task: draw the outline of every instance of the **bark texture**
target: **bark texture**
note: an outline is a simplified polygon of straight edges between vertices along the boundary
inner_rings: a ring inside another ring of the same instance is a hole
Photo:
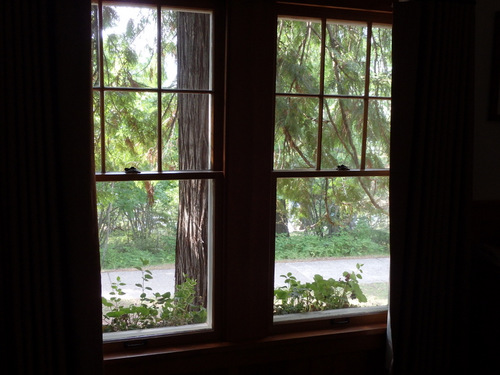
[[[180,180],[179,185],[179,212],[176,247],[176,284],[184,283],[186,277],[192,278],[197,281],[197,303],[206,306],[207,292],[208,222],[208,180]],[[209,88],[210,81],[210,15],[206,14],[181,12],[178,19],[178,85],[180,89],[196,90]],[[209,168],[209,94],[185,93],[179,94],[178,103],[179,135],[179,166],[181,170],[204,170]]]

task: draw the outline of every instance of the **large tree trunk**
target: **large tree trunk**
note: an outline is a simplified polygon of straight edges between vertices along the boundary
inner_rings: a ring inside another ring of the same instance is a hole
[[[207,180],[180,180],[179,185],[179,210],[176,249],[176,262],[175,277],[177,285],[183,283],[187,277],[197,280],[197,303],[206,306],[207,299],[208,215],[208,185]],[[183,89],[209,89],[210,65],[210,15],[206,14],[180,12],[178,19],[178,88]],[[179,137],[178,145],[179,149],[179,169],[184,170],[200,170],[209,168],[209,98],[207,94],[187,94],[179,94],[178,103]]]

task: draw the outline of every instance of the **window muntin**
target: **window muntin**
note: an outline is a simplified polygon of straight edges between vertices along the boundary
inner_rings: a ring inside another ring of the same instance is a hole
[[[171,168],[167,166],[164,166],[150,173],[146,172],[136,176],[126,176],[121,172],[112,172],[104,170],[102,171],[97,168],[99,172],[96,176],[97,181],[110,181],[126,179],[130,179],[139,181],[146,180],[150,180],[155,178],[160,180],[164,179],[168,180],[171,179],[175,180],[178,176],[184,176],[181,178],[188,178],[194,176],[199,179],[208,179],[212,181],[211,186],[212,184],[214,190],[217,191],[217,199],[218,205],[228,196],[244,199],[248,198],[242,194],[235,194],[234,188],[232,191],[232,195],[230,194],[223,196],[224,192],[220,189],[223,176],[222,172],[209,170],[201,171],[194,171],[179,169]],[[188,93],[207,95],[210,100],[209,108],[212,108],[215,99],[216,105],[215,107],[220,109],[223,105],[222,101],[212,92],[209,90],[197,90],[183,89],[171,92],[170,90],[175,90],[175,86],[172,82],[176,79],[171,78],[166,82],[162,79],[161,89],[163,95],[170,93],[177,95]],[[290,170],[288,167],[276,168],[270,175],[275,177],[273,182],[278,182],[278,179],[297,178],[303,173],[303,166],[294,167]],[[263,274],[262,272],[252,271],[252,274],[247,272],[246,274],[250,277],[245,279],[246,281],[253,280],[252,284],[255,292],[260,292],[261,295],[267,293],[265,288],[271,289],[268,282],[261,282]],[[161,343],[172,343],[173,338],[177,344],[180,340],[184,343],[192,342],[190,340],[198,340],[198,337],[202,340],[207,337],[206,334],[196,337],[189,335],[178,336],[161,339],[157,338],[154,340],[147,340],[150,342]],[[222,168],[223,163],[222,154],[222,147],[214,147],[211,143],[210,145],[211,152],[216,153],[213,155],[211,154],[212,159],[211,164],[213,168],[214,164],[218,168]],[[226,258],[231,258],[228,264],[233,263],[241,264],[238,262],[234,262],[235,254],[239,253],[240,255],[245,252],[245,250],[251,251],[256,249],[250,249],[244,244],[241,243],[236,246],[231,246],[231,248],[226,250],[231,251],[231,255],[226,254]],[[249,303],[244,305],[247,307],[246,310],[245,315],[252,319],[245,319],[249,324],[250,327],[260,327],[264,326],[262,319],[263,314],[260,315],[259,318],[253,319],[251,314],[248,313],[249,309],[252,312],[251,303]],[[224,311],[228,314],[232,314],[234,302],[232,299],[224,300],[217,298],[217,304],[215,306]],[[211,132],[215,132],[218,134],[215,138],[217,144],[214,146],[221,146],[221,142],[216,140],[222,137],[222,129],[217,126],[218,122],[214,121],[213,117],[218,117],[217,112],[211,114],[209,121],[214,122],[211,126]],[[233,277],[235,273],[233,272],[232,276],[226,278],[230,285],[225,284],[222,289],[229,290],[229,294],[234,296],[235,292],[234,290],[235,286],[242,278],[240,277]],[[101,120],[100,111],[100,103],[99,98],[100,94],[99,90],[95,90],[95,96],[98,98],[94,101],[97,103],[94,107],[96,113],[94,117],[96,128]],[[328,174],[332,173],[332,170],[326,167],[325,164],[320,164],[322,168],[321,170],[315,170],[316,165],[312,168],[310,168],[311,176],[321,175],[324,176],[331,176]],[[231,329],[237,327],[233,324],[230,324],[222,323],[217,323],[217,332],[221,332],[221,330]],[[262,241],[258,242],[259,248],[265,248],[266,255],[265,259],[266,263],[266,268],[269,264],[267,246],[268,248],[268,242],[264,243]],[[114,348],[120,351],[123,347],[123,343],[117,342],[114,345],[108,342],[105,347],[107,351],[110,348]],[[246,165],[250,165],[253,157],[250,151],[247,158],[240,155],[242,161],[241,166]],[[240,123],[234,123],[234,121],[228,121],[226,125],[228,129],[234,128],[241,129]],[[349,176],[358,171],[352,170],[345,172],[335,172],[335,177],[350,175]],[[185,332],[190,329],[198,330],[200,328],[195,325],[185,326],[180,327],[181,332]],[[328,99],[328,94],[324,95],[323,99],[321,99],[319,93],[315,93],[310,97],[316,101]],[[121,90],[118,86],[117,88],[104,88],[103,91],[113,91],[114,89],[117,91],[131,91],[133,88],[126,88]],[[159,90],[155,87],[151,88],[139,88],[138,91],[145,92],[156,92]],[[247,95],[252,92],[245,87],[242,87],[241,91],[236,90],[238,93]],[[220,32],[223,29],[219,29],[216,41],[222,41],[224,32]],[[236,70],[240,68],[237,65],[228,63],[229,68],[228,73],[233,68]],[[264,181],[267,177],[269,172],[269,167],[265,173],[260,173],[259,176],[264,178]],[[384,176],[388,176],[388,171],[383,171],[377,170],[378,175]],[[305,95],[298,93],[293,93],[288,96],[300,98]],[[169,143],[170,147],[175,147],[176,142],[174,138],[170,138],[171,142]],[[101,165],[99,158],[101,154],[96,152],[96,164]],[[271,67],[274,63],[272,58],[263,60],[264,61],[270,61],[269,71],[271,71]],[[307,14],[308,8],[306,7],[296,14]],[[127,335],[127,332],[119,332],[126,335],[120,338],[129,339],[134,336]],[[149,329],[148,333],[142,332],[148,335],[153,335],[156,330],[154,329]],[[269,304],[261,304],[264,305],[269,306],[269,313],[268,317],[270,318],[271,312],[271,304],[269,300]],[[315,149],[312,154],[316,161],[318,152]],[[265,107],[262,100],[258,99],[256,103],[261,103],[260,108]],[[238,338],[241,330],[236,329],[237,333],[232,336]],[[272,140],[269,136],[264,138],[269,139],[269,145],[272,149]],[[220,218],[220,210],[218,210],[216,216],[215,214],[211,217]],[[271,119],[272,114],[267,111],[262,111]],[[256,283],[257,278],[252,278],[253,273],[258,274],[259,279]],[[253,125],[248,121],[243,121],[247,126],[252,127]],[[93,76],[95,80],[99,81],[99,73]],[[100,130],[95,131],[96,138],[100,136]],[[216,225],[220,235],[222,229],[220,225]],[[97,47],[93,52],[94,55],[98,55],[99,53]],[[230,88],[234,86],[234,81],[231,85],[231,79],[228,79]],[[221,277],[220,271],[217,271],[219,280],[225,279]],[[217,64],[219,74],[222,70],[221,65]],[[227,141],[232,143],[235,139],[228,137]],[[220,79],[220,75],[218,75],[219,79],[219,94],[221,90]],[[272,89],[268,91],[269,95],[265,97],[267,98],[272,95]],[[318,126],[316,125],[315,137],[317,138],[318,131],[317,130]],[[245,230],[251,230],[256,229],[252,226],[249,228],[245,228]],[[266,127],[272,133],[272,125]],[[257,268],[265,268],[260,262]],[[272,159],[268,161],[268,168],[272,163]],[[255,264],[259,262],[255,262],[255,257],[250,260]],[[220,265],[221,258],[219,256],[217,263]],[[381,17],[384,21],[391,17]],[[231,158],[231,152],[225,157],[227,158]],[[266,131],[261,125],[262,134]],[[211,335],[212,338],[219,337],[218,335]],[[267,209],[270,206],[267,204],[263,204]],[[243,220],[244,223],[248,223],[250,220]],[[212,270],[212,265],[209,264],[208,268]],[[227,216],[231,218],[235,218],[235,216],[229,215]],[[235,203],[232,199],[228,204]],[[240,30],[243,34],[239,36],[247,35],[241,30]],[[266,102],[272,103],[272,100],[266,100]],[[265,152],[271,158],[271,153]],[[239,251],[238,245],[241,245],[241,251]],[[159,331],[160,336],[165,331]],[[230,90],[231,94],[235,94],[233,90]],[[221,236],[214,236],[220,240]],[[199,6],[200,2],[196,1],[197,6]],[[259,215],[259,217],[264,217],[267,215]],[[208,241],[213,244],[213,239]],[[209,281],[209,286],[214,286]],[[221,282],[214,285],[220,286]],[[138,341],[140,346],[143,341]],[[373,97],[368,100],[376,100]],[[260,148],[255,152],[261,152]],[[164,165],[164,163],[156,163],[160,165]],[[368,164],[366,164],[367,169],[370,168]],[[209,177],[212,173],[215,177]],[[211,257],[208,261],[214,261]],[[233,319],[232,322],[233,323],[238,319]],[[237,47],[237,42],[236,44],[231,47]],[[369,137],[369,128],[368,130],[367,137]],[[229,281],[235,280],[234,284]],[[219,317],[220,312],[215,314]],[[265,80],[268,82],[272,82],[272,80]],[[99,68],[97,62],[96,65],[99,71]],[[265,42],[269,45],[273,43]],[[166,77],[163,73],[161,77]],[[163,132],[157,132],[157,134],[161,134]],[[218,257],[220,253],[217,249]],[[209,273],[209,278],[213,275]],[[262,287],[266,283],[266,288]],[[287,325],[287,329],[292,328]],[[276,327],[272,328],[274,332]],[[260,332],[264,331],[266,329],[262,329]],[[211,137],[208,142],[212,141]],[[98,89],[100,85],[96,85]],[[352,98],[356,100],[360,98]],[[390,105],[386,108],[390,109]],[[239,157],[237,161],[241,161]],[[368,173],[365,169],[364,173]],[[261,199],[258,203],[262,203]],[[210,230],[210,234],[214,233]],[[260,251],[261,255],[264,251]],[[280,325],[280,329],[284,328]],[[97,6],[92,10],[97,9]],[[384,101],[384,98],[379,99]],[[164,155],[162,160],[165,160]],[[342,98],[340,95],[338,99]],[[247,334],[245,331],[243,335]],[[377,17],[375,18],[379,19],[381,18]],[[172,75],[168,76],[172,78]],[[320,81],[318,80],[318,86]],[[262,88],[262,85],[258,86]],[[316,138],[316,144],[318,141]],[[309,175],[304,177],[310,177]],[[262,239],[264,236],[260,236]],[[218,297],[221,294],[217,294]],[[334,94],[332,97],[335,98]],[[321,70],[321,65],[319,69]],[[220,220],[218,219],[213,221]]]
[[[92,40],[93,50],[94,130],[96,170],[100,172],[121,172],[127,166],[149,171],[186,170],[211,170],[212,117],[213,90],[212,77],[212,17],[210,12],[174,10],[158,7],[119,5],[107,5],[103,3],[100,9],[96,3],[92,8],[93,22]],[[197,33],[190,32],[189,28],[195,28]]]
[[[347,165],[352,169],[373,169],[375,165],[388,167],[388,153],[390,127],[389,118],[392,61],[390,52],[391,38],[391,28],[370,23],[279,17],[277,36],[274,169],[330,169],[342,164]],[[373,148],[385,148],[378,153],[385,154],[385,162],[366,164],[367,147],[373,157]]]
[[[211,328],[212,322],[212,281],[214,234],[215,192],[221,188],[220,172],[211,170],[214,160],[212,147],[214,104],[212,49],[212,13],[207,11],[100,2],[92,5],[92,33],[93,101],[96,177],[103,286],[103,328],[105,341]],[[168,268],[174,268],[174,281],[152,287],[153,282],[173,273]],[[123,173],[131,167],[138,169],[142,173]],[[131,281],[119,276],[120,271]],[[173,325],[179,328],[159,328]]]
[[[315,267],[297,260],[315,261],[319,258],[355,257],[389,257],[389,234],[388,197],[389,171],[391,59],[391,28],[387,25],[368,22],[279,16],[277,26],[274,162],[273,176],[276,188],[275,269],[275,314],[314,311],[329,303],[323,301],[299,311],[294,308],[311,297],[305,290],[314,290],[314,276],[301,267]],[[359,306],[382,305],[387,304],[388,290],[388,262],[384,264],[381,281],[368,274],[366,280],[379,281],[363,285],[363,278],[357,280],[368,298],[366,302],[357,301]],[[283,261],[288,258],[294,258],[296,275],[283,275]],[[352,284],[340,271],[338,275],[321,275],[347,282],[337,287]],[[349,269],[343,269],[354,276],[362,275],[352,263]],[[280,289],[290,291],[288,301],[276,297],[285,296]],[[275,323],[283,319],[275,315]],[[294,283],[294,276],[300,284]]]

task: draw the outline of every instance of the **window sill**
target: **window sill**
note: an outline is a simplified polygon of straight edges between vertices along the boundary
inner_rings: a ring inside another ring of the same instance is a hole
[[[329,319],[339,319],[368,316],[374,314],[385,314],[388,310],[387,304],[386,306],[361,307],[357,307],[334,310],[321,311],[305,313],[300,313],[284,315],[276,315],[273,320],[275,325],[283,324],[309,321],[315,321]]]
[[[96,181],[127,181],[134,180],[132,181],[155,180],[168,180],[191,179],[209,179],[220,178],[224,175],[221,171],[204,170],[191,170],[187,171],[165,171],[161,172],[151,171],[144,171],[139,173],[109,172],[103,173],[99,172],[95,174]]]
[[[378,313],[359,314],[353,317],[352,311],[346,324],[331,324],[347,318],[338,315],[334,318],[320,321],[301,321],[298,331],[290,332],[290,324],[276,323],[271,335],[261,339],[242,342],[227,342],[223,341],[194,344],[174,345],[162,347],[134,346],[124,347],[119,351],[109,352],[104,355],[104,366],[106,374],[125,374],[139,368],[145,372],[159,370],[164,371],[168,363],[168,373],[175,373],[176,369],[181,369],[187,373],[195,373],[209,369],[213,370],[235,366],[246,366],[251,364],[293,360],[297,355],[313,357],[332,354],[330,353],[383,351],[385,345],[387,312],[380,309]],[[325,330],[318,322],[328,323],[329,328]]]

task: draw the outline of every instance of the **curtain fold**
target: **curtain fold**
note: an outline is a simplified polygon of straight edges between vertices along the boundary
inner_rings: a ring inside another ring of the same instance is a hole
[[[471,150],[473,119],[474,6],[471,2],[431,1],[394,3],[393,50],[393,103],[391,143],[391,257],[390,330],[392,341],[392,374],[422,374],[447,373],[454,368],[466,368],[467,329],[465,324],[468,312],[467,289],[469,249],[467,239],[468,213],[471,196]]]
[[[93,164],[93,138],[91,126],[90,53],[90,1],[38,1],[1,2],[2,25],[0,70],[2,86],[1,132],[2,192],[2,254],[1,261],[2,289],[2,357],[11,374],[100,374],[102,365],[102,348],[99,258],[96,222]]]

